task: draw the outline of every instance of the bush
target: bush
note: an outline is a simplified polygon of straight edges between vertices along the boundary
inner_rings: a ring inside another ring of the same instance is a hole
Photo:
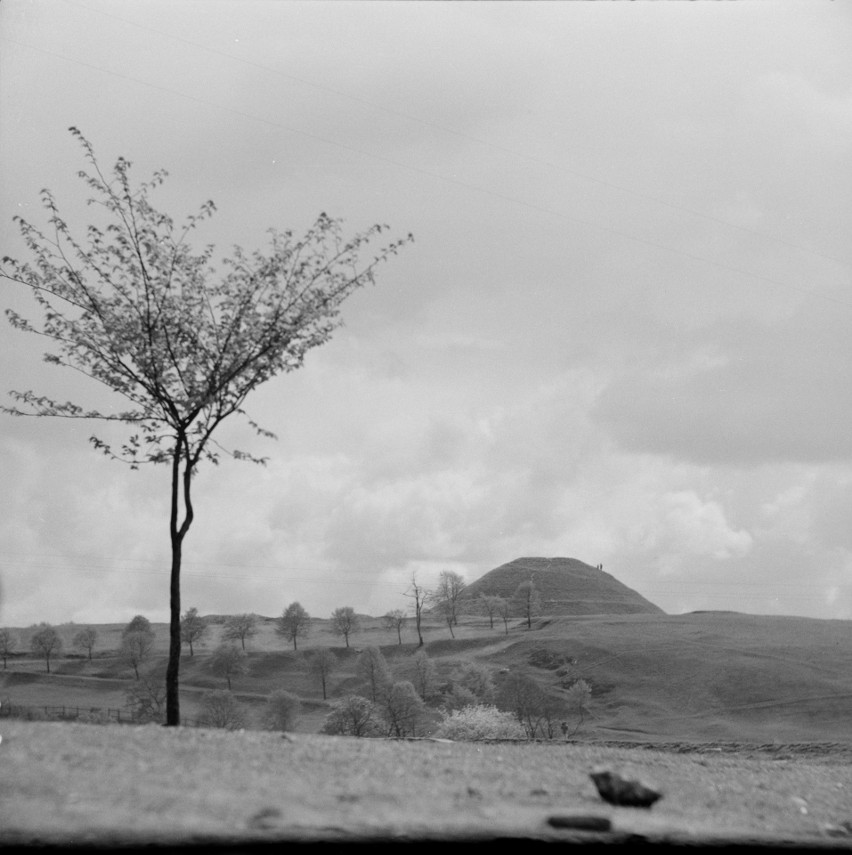
[[[199,718],[200,724],[205,727],[233,730],[243,728],[245,724],[245,713],[243,707],[229,691],[221,690],[214,690],[204,694],[202,698],[202,712]]]
[[[473,741],[489,739],[525,739],[526,731],[512,713],[501,711],[490,705],[471,705],[447,714],[435,733],[438,737],[452,739],[458,741]]]
[[[283,731],[291,730],[301,712],[301,700],[295,695],[283,690],[278,690],[269,696],[264,713],[264,723],[268,730]]]

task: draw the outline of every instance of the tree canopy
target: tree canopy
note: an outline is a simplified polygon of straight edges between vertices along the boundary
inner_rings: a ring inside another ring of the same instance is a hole
[[[14,218],[33,262],[3,256],[0,276],[28,288],[42,314],[39,324],[8,308],[6,314],[15,329],[41,336],[53,347],[45,356],[46,362],[71,369],[106,387],[122,399],[120,405],[93,408],[24,390],[10,392],[16,404],[1,410],[12,415],[98,420],[129,427],[119,445],[109,437],[91,435],[90,442],[104,454],[138,468],[142,463],[167,464],[171,471],[169,529],[171,553],[169,658],[167,670],[167,725],[179,725],[178,675],[181,646],[180,575],[183,541],[193,521],[192,477],[202,459],[216,463],[223,451],[233,458],[263,463],[263,459],[237,449],[225,450],[212,439],[221,422],[233,415],[242,415],[257,435],[275,437],[247,416],[243,406],[251,390],[274,377],[300,368],[309,350],[328,341],[340,322],[340,306],[356,289],[374,280],[374,269],[412,238],[397,239],[362,261],[370,243],[389,228],[379,224],[346,238],[341,221],[321,212],[304,236],[271,228],[267,250],[248,252],[237,246],[217,263],[213,244],[194,249],[189,236],[216,211],[213,201],[206,201],[180,224],[153,206],[149,197],[168,176],[162,169],[149,180],[135,185],[130,178],[131,162],[120,156],[109,173],[102,170],[91,144],[76,127],[71,129],[90,168],[79,172],[101,224],[89,224],[82,239],[70,229],[49,189],[40,193],[48,224],[44,230],[18,216]]]

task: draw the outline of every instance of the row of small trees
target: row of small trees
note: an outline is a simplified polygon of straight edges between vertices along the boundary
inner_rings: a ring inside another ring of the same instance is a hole
[[[492,630],[496,621],[502,621],[507,635],[510,618],[522,617],[530,629],[532,625],[532,618],[541,611],[541,597],[532,580],[521,583],[511,598],[482,594],[476,599],[462,597],[466,585],[461,575],[452,571],[445,571],[440,574],[437,588],[429,590],[419,585],[415,575],[407,595],[415,599],[414,616],[420,646],[424,644],[421,628],[423,610],[431,607],[445,619],[452,638],[460,616],[467,614],[487,615]],[[140,665],[148,658],[153,648],[154,634],[149,621],[142,616],[135,616],[122,633],[120,655],[133,669],[138,680]],[[298,641],[309,634],[312,618],[299,602],[289,604],[276,622],[275,632],[298,649]],[[44,660],[49,674],[51,658],[58,656],[63,648],[62,638],[53,626],[41,622],[30,637],[30,650]],[[258,631],[258,620],[255,614],[238,614],[226,618],[221,636],[224,641],[239,642],[242,650],[246,651],[246,644]],[[181,643],[188,645],[190,656],[194,656],[194,646],[204,638],[209,627],[196,608],[190,608],[182,617],[180,623]],[[350,637],[360,629],[360,618],[351,606],[334,609],[331,616],[331,629],[344,639],[345,647],[349,647]],[[73,645],[87,653],[90,661],[98,639],[97,629],[85,626],[74,636]],[[383,615],[385,628],[397,633],[398,642],[402,645],[402,632],[410,616],[398,608]],[[17,649],[18,639],[10,629],[0,629],[0,657],[6,670],[8,657]],[[222,660],[236,660],[231,652],[220,652]]]

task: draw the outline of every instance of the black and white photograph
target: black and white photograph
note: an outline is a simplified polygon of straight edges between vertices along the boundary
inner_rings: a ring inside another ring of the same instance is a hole
[[[0,776],[0,846],[261,847],[287,843],[530,842],[852,848],[852,3],[833,0],[0,0]]]

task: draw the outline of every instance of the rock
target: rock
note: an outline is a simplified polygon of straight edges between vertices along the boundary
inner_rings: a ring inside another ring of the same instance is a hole
[[[593,771],[590,775],[601,797],[610,804],[621,806],[642,807],[649,808],[662,797],[661,793],[641,781],[634,779],[626,779],[611,770],[600,769]]]

